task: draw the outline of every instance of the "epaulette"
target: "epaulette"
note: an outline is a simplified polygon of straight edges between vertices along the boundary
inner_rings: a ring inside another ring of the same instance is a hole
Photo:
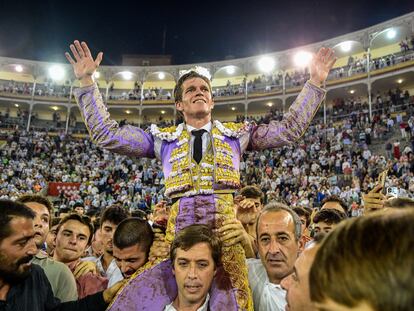
[[[215,119],[214,124],[219,130],[225,136],[238,138],[250,131],[252,125],[248,122],[238,122],[240,123],[231,122],[221,123],[220,121],[216,120]]]
[[[169,141],[169,142],[178,139],[182,132],[184,127],[183,124],[181,124],[177,126],[173,126],[164,128],[159,128],[156,124],[152,124],[150,128],[150,132],[154,137],[158,137],[159,139]]]

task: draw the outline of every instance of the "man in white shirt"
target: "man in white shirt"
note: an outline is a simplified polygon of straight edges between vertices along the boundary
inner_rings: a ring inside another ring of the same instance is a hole
[[[257,217],[257,240],[260,259],[247,259],[249,274],[249,284],[252,290],[255,311],[280,311],[285,310],[286,302],[286,293],[280,284],[281,280],[293,272],[294,264],[302,247],[301,236],[301,222],[297,214],[286,206],[280,203],[275,202],[267,205]]]
[[[165,306],[164,311],[179,311],[183,310],[190,311],[205,311],[210,310],[209,305],[209,291],[214,277],[216,273],[216,269],[220,256],[221,245],[219,240],[206,225],[191,225],[180,231],[171,245],[170,258],[173,265],[173,270],[178,290],[178,295],[171,304]]]
[[[371,156],[371,151],[367,148],[369,147],[365,147],[363,152],[363,156],[364,160],[368,161],[369,160]]]

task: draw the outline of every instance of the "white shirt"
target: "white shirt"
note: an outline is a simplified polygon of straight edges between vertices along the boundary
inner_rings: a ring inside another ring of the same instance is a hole
[[[197,309],[197,311],[207,311],[208,309],[209,298],[210,299],[208,292],[204,303],[204,304]],[[173,306],[173,302],[170,304],[165,306],[164,311],[179,311]]]
[[[248,273],[249,284],[252,291],[255,311],[285,311],[286,302],[286,291],[278,284],[270,283],[267,273],[260,259],[247,259]]]
[[[208,145],[211,139],[210,137],[211,135],[212,123],[210,122],[198,129],[193,127],[189,125],[186,125],[188,131],[190,135],[190,140],[191,152],[193,156],[193,152],[194,148],[193,149],[195,137],[191,132],[194,130],[199,130],[203,129],[207,132],[204,132],[201,138],[202,138],[202,154],[205,154],[206,150],[207,152]]]
[[[112,260],[106,271],[104,269],[101,261],[102,257],[102,256],[96,260],[96,264],[97,268],[101,275],[105,277],[109,280],[108,284],[108,288],[110,287],[119,281],[123,280],[124,279],[121,271],[117,265],[115,259]]]
[[[363,151],[363,157],[365,160],[369,160],[370,156],[371,158],[371,154],[370,150],[367,149]]]

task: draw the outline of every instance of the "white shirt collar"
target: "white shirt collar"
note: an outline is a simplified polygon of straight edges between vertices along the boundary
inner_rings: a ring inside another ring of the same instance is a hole
[[[213,123],[209,122],[202,127],[199,129],[203,129],[205,130],[209,133],[210,133],[212,128],[212,124]],[[190,132],[194,130],[200,130],[187,124],[186,126],[188,131]]]
[[[208,292],[205,301],[202,306],[201,306],[196,310],[199,311],[207,311],[208,309],[208,305],[210,297]],[[173,305],[173,301],[171,304],[165,306],[164,311],[177,311]]]

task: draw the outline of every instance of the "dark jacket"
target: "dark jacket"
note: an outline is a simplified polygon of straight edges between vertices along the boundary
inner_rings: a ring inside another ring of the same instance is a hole
[[[77,301],[61,303],[60,300],[54,297],[51,286],[43,270],[40,266],[33,264],[29,276],[17,285],[12,286],[7,295],[6,301],[0,301],[0,311],[100,311],[104,311],[107,306],[103,298],[103,294],[102,292],[89,296]]]

